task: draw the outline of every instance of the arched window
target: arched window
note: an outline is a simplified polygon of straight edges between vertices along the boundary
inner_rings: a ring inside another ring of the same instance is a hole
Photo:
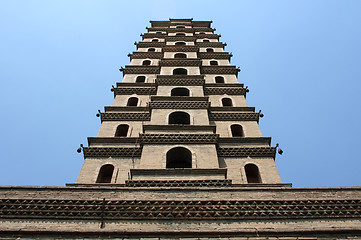
[[[176,87],[178,88],[173,88],[171,91],[171,96],[189,96],[190,94],[189,89],[181,87]]]
[[[215,82],[218,83],[224,83],[224,78],[221,76],[216,76],[215,78]]]
[[[212,60],[211,62],[210,60],[210,65],[214,66],[217,65],[218,65],[218,61]]]
[[[162,32],[155,32],[158,34],[162,34]]]
[[[126,137],[128,133],[129,125],[125,124],[122,124],[118,126],[116,130],[115,137]]]
[[[128,99],[127,106],[137,106],[138,104],[138,98],[136,97],[131,97]]]
[[[249,183],[262,183],[260,174],[259,170],[257,166],[253,164],[248,164],[245,166],[245,170],[248,184]]]
[[[210,42],[210,40],[206,39],[204,39],[203,42]]]
[[[184,42],[175,42],[175,45],[178,46],[183,46],[187,44]]]
[[[177,68],[173,70],[173,75],[187,75],[187,69],[181,68]]]
[[[186,27],[182,25],[178,25],[178,26],[175,27],[177,28],[184,28]]]
[[[186,36],[186,34],[184,33],[176,33],[176,36]]]
[[[146,78],[145,76],[137,76],[136,81],[138,83],[144,83]]]
[[[148,48],[148,52],[155,52],[157,50],[154,48]]]
[[[152,42],[159,42],[159,39],[152,39]]]
[[[214,49],[210,48],[208,48],[207,47],[206,52],[214,52]]]
[[[144,60],[142,63],[142,65],[146,66],[151,65],[151,61],[149,60]]]
[[[231,125],[232,138],[233,137],[243,137],[243,130],[242,126],[237,124],[235,124]]]
[[[176,53],[174,56],[174,58],[187,58],[187,55],[184,53]]]
[[[189,125],[190,123],[190,115],[188,113],[184,112],[174,112],[169,115],[169,124],[182,124]]]
[[[222,105],[225,106],[233,106],[232,101],[232,99],[228,98],[222,98]]]
[[[110,164],[106,164],[101,167],[97,178],[96,183],[111,183],[112,176],[114,171],[114,166]]]
[[[166,168],[192,168],[192,154],[188,149],[181,147],[177,147],[168,151],[166,155]]]

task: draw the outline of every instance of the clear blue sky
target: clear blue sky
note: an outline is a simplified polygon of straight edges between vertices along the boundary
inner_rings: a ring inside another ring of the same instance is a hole
[[[145,32],[150,20],[167,20],[171,18],[192,18],[196,20],[212,20],[217,33],[222,35],[221,40],[228,43],[226,50],[233,53],[232,64],[240,67],[239,80],[249,86],[250,92],[247,97],[249,105],[261,109],[265,116],[259,123],[264,136],[271,136],[273,147],[278,141],[285,154],[275,159],[283,182],[292,182],[295,187],[332,186],[361,186],[361,124],[361,93],[361,1],[304,0],[264,1],[251,0],[247,1],[152,1],[84,0],[40,1],[0,0],[0,71],[1,91],[0,148],[1,154],[0,185],[53,185],[62,186],[66,183],[75,182],[83,161],[82,154],[76,154],[79,143],[87,143],[86,137],[96,135],[100,125],[99,119],[95,117],[97,110],[112,104],[113,98],[110,87],[123,78],[118,68],[129,63],[127,54],[135,50],[133,43],[141,40],[139,34]]]

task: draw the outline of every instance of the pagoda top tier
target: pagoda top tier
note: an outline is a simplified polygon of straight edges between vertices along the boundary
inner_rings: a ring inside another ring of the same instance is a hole
[[[175,24],[191,25],[195,27],[207,27],[209,28],[212,22],[213,21],[193,21],[193,18],[187,19],[174,19],[170,18],[169,21],[150,21],[152,27],[168,27]]]

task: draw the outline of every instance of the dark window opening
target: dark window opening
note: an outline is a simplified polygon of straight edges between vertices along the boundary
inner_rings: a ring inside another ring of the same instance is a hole
[[[205,32],[201,32],[198,34],[205,34]]]
[[[155,32],[158,34],[162,34],[162,32]]]
[[[126,137],[128,132],[129,126],[125,124],[122,124],[118,126],[116,130],[115,137]]]
[[[187,75],[187,69],[182,68],[178,68],[173,70],[173,75]]]
[[[128,99],[127,106],[137,106],[138,102],[138,98],[136,97],[132,97]]]
[[[154,48],[150,48],[149,47],[148,52],[155,52],[157,50]]]
[[[190,123],[190,115],[188,113],[184,112],[174,112],[169,115],[169,124],[182,124],[189,125]]]
[[[257,166],[253,164],[248,164],[245,166],[245,170],[248,184],[249,183],[262,183],[259,170]]]
[[[96,183],[111,183],[111,181],[114,169],[114,166],[110,164],[106,164],[101,167],[97,178]]]
[[[215,77],[216,84],[217,83],[224,83],[224,78],[220,76],[219,76]]]
[[[189,96],[190,94],[189,89],[180,87],[178,88],[173,88],[171,91],[171,96]]]
[[[151,65],[151,61],[149,60],[144,60],[142,63],[142,65],[146,66]]]
[[[206,52],[214,52],[214,49],[210,48],[208,48],[207,47]]]
[[[186,36],[186,34],[184,33],[176,33],[176,36]]]
[[[241,125],[235,124],[233,125],[231,125],[232,138],[233,137],[243,137],[243,129]]]
[[[210,65],[213,66],[218,65],[218,61],[216,61],[212,60],[211,62],[210,60]]]
[[[174,58],[187,58],[187,55],[184,53],[176,53],[174,56]]]
[[[138,83],[144,83],[146,78],[145,76],[137,76],[136,81]]]
[[[183,26],[179,25],[181,26],[176,26],[176,28],[185,28],[185,26]]]
[[[228,98],[222,98],[222,105],[225,106],[233,106],[232,101],[232,99]]]
[[[188,149],[181,147],[177,147],[168,151],[166,155],[166,168],[192,168],[192,154]]]
[[[152,42],[159,42],[159,40],[157,39],[152,39]]]
[[[206,39],[204,39],[203,42],[210,42],[210,40]]]
[[[176,42],[175,45],[178,46],[183,46],[187,44],[184,42]]]

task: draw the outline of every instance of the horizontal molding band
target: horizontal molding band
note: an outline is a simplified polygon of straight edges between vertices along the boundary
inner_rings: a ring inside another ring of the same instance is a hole
[[[194,29],[195,32],[214,32],[215,30],[214,28],[206,27],[197,27],[193,26],[192,29]],[[171,31],[173,31],[172,28],[166,27],[147,27],[149,28],[145,28],[149,31],[147,32],[154,31],[163,31],[170,32],[167,30],[171,29]]]
[[[166,79],[167,78],[159,79],[159,78],[155,80],[156,85],[171,86],[202,86],[205,84],[205,80],[203,79],[170,79],[172,78]]]
[[[206,52],[198,52],[198,57],[201,59],[226,59],[230,60],[233,55],[229,53],[225,52],[214,52],[210,53]]]
[[[165,181],[147,180],[126,180],[125,185],[125,186],[130,187],[220,187],[231,186],[232,181],[230,180],[169,180]]]
[[[128,57],[130,57],[130,60],[135,59],[159,59],[163,58],[163,52],[133,52],[132,54],[128,54]]]
[[[106,121],[150,121],[150,116],[151,116],[149,112],[145,112],[141,113],[137,112],[116,112],[118,113],[112,112],[104,112],[106,113],[101,113],[101,122]]]
[[[246,95],[246,89],[242,87],[238,86],[239,87],[205,87],[204,90],[204,94],[207,95],[221,95],[225,94],[230,95]]]
[[[140,142],[146,144],[173,144],[177,143],[190,144],[213,144],[217,143],[219,135],[217,134],[140,134]]]
[[[135,44],[138,50],[138,48],[148,48],[150,48],[148,47],[157,48],[161,48],[165,46],[165,42],[137,42],[139,43],[135,43]]]
[[[210,103],[205,101],[172,101],[168,102],[164,101],[153,101],[149,103],[149,106],[154,109],[199,109],[207,109],[210,105]]]
[[[120,71],[123,72],[123,76],[125,74],[159,74],[160,72],[160,67],[158,66],[140,66],[128,65],[123,68],[121,68]]]
[[[201,69],[201,74],[235,74],[237,75],[240,70],[241,69],[234,67],[236,66],[202,66]]]
[[[213,220],[261,220],[278,219],[282,220],[295,219],[345,219],[360,218],[361,206],[361,199],[339,200],[326,199],[312,200],[251,200],[247,201],[243,200],[145,200],[80,200],[58,199],[54,200],[46,199],[0,199],[0,215],[2,219],[34,219],[101,220],[113,221],[118,220]]]
[[[84,158],[93,157],[139,157],[141,156],[142,148],[138,147],[125,147],[121,148],[111,147],[85,147],[83,148]]]
[[[238,147],[240,148],[226,147],[221,147],[217,149],[218,156],[221,157],[269,157],[274,158],[276,153],[276,147],[254,147],[244,148]]]
[[[202,61],[199,59],[164,59],[159,62],[160,67],[161,66],[196,66],[198,67],[202,65]]]
[[[165,45],[167,46],[163,46],[162,50],[164,51],[162,52],[198,52],[199,48],[199,47],[192,45],[179,46],[171,45]]]
[[[156,93],[156,87],[135,87],[137,88],[131,87],[123,87],[119,88],[115,88],[114,90],[114,94],[117,95],[130,95],[134,94],[141,95],[155,95]]]
[[[250,113],[252,112],[244,113],[236,113],[232,112],[232,113],[227,112],[221,113],[217,113],[211,112],[209,115],[209,120],[212,121],[257,121],[258,123],[259,119],[259,113]]]

